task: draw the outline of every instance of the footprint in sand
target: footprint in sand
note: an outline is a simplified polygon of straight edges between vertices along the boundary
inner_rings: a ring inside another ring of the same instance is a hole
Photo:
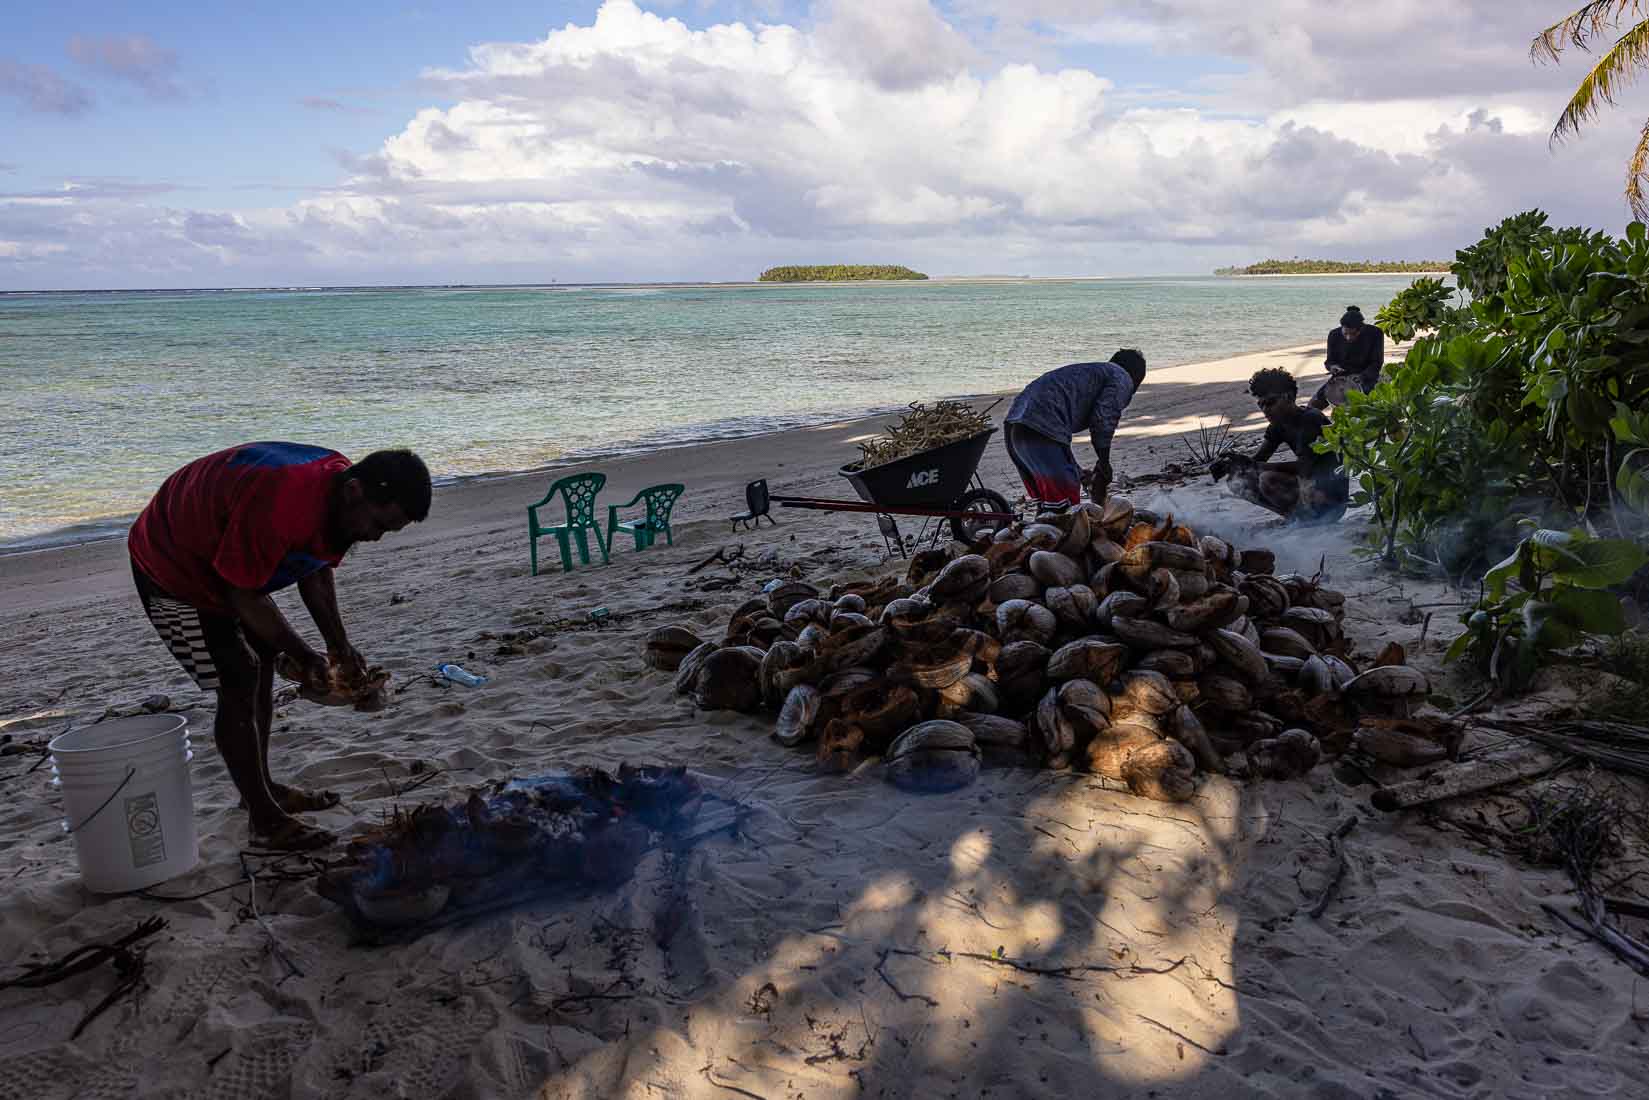
[[[315,1032],[309,1025],[298,1023],[274,1023],[255,1026],[237,1038],[236,1046],[214,1070],[209,1084],[188,1094],[188,1100],[272,1100],[289,1094],[293,1069],[312,1041]]]
[[[495,1010],[465,997],[443,1010],[424,1005],[394,1005],[377,1011],[356,1036],[342,1036],[333,1042],[330,1069],[323,1069],[327,1095],[369,1097],[375,1100],[385,1096],[436,1097],[447,1095],[460,1082],[475,1046],[498,1022]],[[343,1081],[350,1082],[346,1092],[337,1086]]]

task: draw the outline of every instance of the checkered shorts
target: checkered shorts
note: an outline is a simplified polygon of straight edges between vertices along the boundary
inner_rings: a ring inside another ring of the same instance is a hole
[[[220,667],[246,663],[248,655],[238,620],[232,617],[203,611],[166,593],[133,562],[134,582],[147,617],[174,657],[201,690],[215,693],[221,686]]]

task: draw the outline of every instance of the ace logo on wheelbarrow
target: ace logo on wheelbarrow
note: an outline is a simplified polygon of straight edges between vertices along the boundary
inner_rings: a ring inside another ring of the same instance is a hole
[[[906,485],[907,489],[921,488],[937,484],[940,480],[942,474],[938,468],[912,472]]]

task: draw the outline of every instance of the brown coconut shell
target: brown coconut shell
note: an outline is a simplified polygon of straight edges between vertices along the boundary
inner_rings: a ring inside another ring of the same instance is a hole
[[[956,601],[974,603],[983,597],[990,584],[991,568],[989,561],[984,556],[969,554],[956,559],[945,566],[929,586],[931,597],[939,602]]]
[[[1158,716],[1172,712],[1181,704],[1170,680],[1160,672],[1133,670],[1122,674],[1119,679],[1113,701]]]
[[[1150,651],[1168,648],[1188,648],[1197,646],[1197,640],[1195,636],[1175,631],[1154,619],[1113,617],[1111,625],[1112,632],[1131,648],[1142,651]]]
[[[1028,573],[1048,587],[1069,587],[1082,582],[1085,578],[1084,572],[1077,562],[1061,553],[1046,551],[1035,551],[1027,563]]]
[[[1087,633],[1092,627],[1092,621],[1099,602],[1092,589],[1083,583],[1067,587],[1048,588],[1043,597],[1043,602],[1055,615],[1060,627],[1070,632]]]
[[[816,757],[821,771],[832,773],[846,773],[858,764],[865,739],[865,732],[858,726],[835,717],[827,722],[819,737]]]
[[[1221,774],[1224,770],[1223,756],[1216,751],[1205,727],[1192,709],[1187,706],[1181,706],[1172,713],[1168,725],[1168,735],[1186,747],[1201,770],[1211,774]]]
[[[827,708],[824,696],[817,687],[806,684],[800,684],[793,688],[782,703],[772,736],[783,746],[792,747],[805,743],[818,735]]]
[[[762,656],[745,647],[731,647],[717,650],[705,658],[694,682],[694,701],[703,710],[730,710],[754,714],[760,709],[762,700],[761,672]]]
[[[1162,741],[1156,731],[1136,724],[1122,723],[1109,726],[1096,734],[1085,746],[1083,754],[1086,770],[1118,781],[1124,778],[1124,766],[1133,752]]]
[[[1165,612],[1162,619],[1171,629],[1193,634],[1209,629],[1223,628],[1242,615],[1247,609],[1247,600],[1232,588],[1213,591],[1198,599],[1185,600],[1183,596],[1180,605]]]
[[[1244,636],[1229,629],[1215,629],[1204,636],[1216,651],[1222,663],[1229,667],[1240,679],[1252,686],[1263,682],[1269,673],[1263,653],[1259,646]]]
[[[1035,601],[1042,595],[1043,585],[1027,573],[1017,571],[1005,573],[992,583],[988,591],[988,596],[991,602],[998,605],[1014,600]]]
[[[678,665],[675,689],[678,694],[689,694],[695,689],[698,672],[709,655],[721,648],[719,643],[709,640],[688,653]]]
[[[980,751],[970,730],[954,721],[935,720],[918,724],[901,734],[889,748],[886,757],[886,775],[890,782],[905,790],[932,793],[954,790],[972,783],[978,776],[980,768]]]
[[[1121,777],[1135,796],[1163,802],[1182,802],[1194,797],[1196,789],[1194,774],[1195,762],[1190,751],[1176,741],[1166,740],[1138,748],[1130,753],[1123,767]]]
[[[1057,618],[1051,611],[1039,604],[1021,600],[1014,600],[1000,605],[995,612],[999,637],[1006,644],[1018,641],[1031,641],[1047,646],[1057,631]]]
[[[687,627],[673,625],[657,628],[647,635],[644,643],[643,660],[648,667],[664,671],[676,671],[687,654],[702,645],[703,641]]]
[[[1117,676],[1128,656],[1128,650],[1125,646],[1095,638],[1083,638],[1069,643],[1055,651],[1049,659],[1046,669],[1048,679],[1056,683],[1078,679],[1088,680],[1100,684],[1106,683]]]
[[[804,581],[786,581],[767,594],[766,602],[769,611],[773,616],[782,620],[792,607],[805,600],[817,599],[820,591],[814,586]]]

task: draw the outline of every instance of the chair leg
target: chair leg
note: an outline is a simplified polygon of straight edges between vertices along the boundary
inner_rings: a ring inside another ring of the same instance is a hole
[[[664,530],[666,536],[667,546],[673,546],[673,533],[669,525],[665,523]]]
[[[529,544],[530,548],[531,576],[536,576],[538,573],[537,536],[530,536]]]
[[[571,572],[573,568],[569,538],[566,531],[558,531],[556,535],[564,572]]]
[[[584,528],[575,528],[573,534],[576,538],[578,546],[579,556],[582,564],[587,565],[591,563],[586,532]]]

